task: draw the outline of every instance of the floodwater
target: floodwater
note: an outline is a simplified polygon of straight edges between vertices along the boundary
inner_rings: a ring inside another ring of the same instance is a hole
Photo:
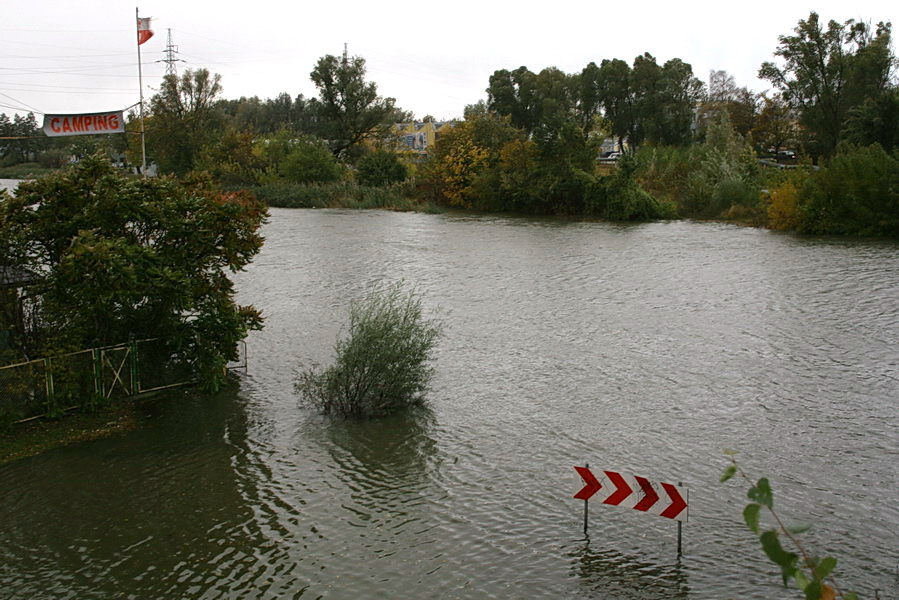
[[[741,519],[748,484],[737,479],[719,484],[730,447],[751,477],[770,477],[779,514],[788,522],[815,525],[801,537],[811,552],[838,557],[837,582],[867,598],[899,598],[899,243],[802,237],[718,224],[675,222],[625,225],[500,217],[275,209],[265,230],[266,246],[251,268],[236,276],[240,300],[263,309],[268,325],[248,338],[249,373],[214,398],[182,392],[149,404],[135,432],[60,449],[0,468],[0,597],[9,598],[440,598],[754,599],[794,598]],[[324,418],[298,404],[292,383],[302,367],[329,361],[349,303],[373,283],[401,279],[415,285],[445,324],[428,408],[378,421],[346,422]],[[590,503],[589,536],[583,535],[583,502],[571,497],[584,485],[572,467],[588,463],[593,469],[625,472],[689,488],[689,521],[683,525],[683,556],[678,559],[675,522],[629,509]]]

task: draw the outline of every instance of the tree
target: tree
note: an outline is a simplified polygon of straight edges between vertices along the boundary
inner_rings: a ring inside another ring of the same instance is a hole
[[[763,97],[764,105],[757,118],[756,123],[752,131],[753,138],[763,151],[773,149],[775,156],[783,148],[796,142],[800,133],[795,113],[780,94],[770,97]]]
[[[184,185],[170,178],[135,179],[118,173],[107,160],[89,156],[74,167],[20,186],[16,196],[0,202],[0,238],[5,239],[0,264],[12,264],[44,276],[37,290],[41,294],[40,319],[48,341],[41,353],[111,345],[144,338],[164,338],[174,353],[190,363],[206,388],[215,388],[222,380],[225,363],[236,358],[237,343],[251,329],[261,328],[261,315],[251,306],[237,306],[228,273],[243,269],[260,250],[264,239],[257,233],[266,216],[265,207],[247,192],[222,194],[204,179]]]
[[[500,116],[508,116],[512,125],[523,130],[529,135],[537,128],[542,119],[540,102],[537,90],[537,76],[523,65],[512,72],[504,69],[495,71],[489,80],[487,108]]]
[[[164,77],[160,91],[150,99],[150,116],[145,122],[148,154],[155,160],[163,172],[184,175],[195,168],[195,163],[203,146],[215,139],[223,119],[216,109],[215,101],[222,91],[220,74],[211,75],[207,69],[188,70],[179,77],[170,73]]]
[[[859,145],[880,144],[885,150],[890,151],[899,148],[899,88],[893,88],[873,98],[868,98],[860,105],[850,110],[843,128],[843,136],[846,141]]]
[[[364,185],[375,186],[384,186],[404,181],[408,176],[408,166],[400,160],[396,153],[385,150],[378,150],[369,153],[362,157],[357,166],[359,182]]]
[[[631,69],[625,61],[618,59],[603,60],[596,76],[597,93],[606,119],[610,124],[612,133],[617,139],[619,148],[623,148],[624,140],[630,140],[632,144],[637,144],[635,97],[633,88],[631,84]]]
[[[649,52],[635,59],[632,71],[632,78],[635,95],[634,104],[637,118],[636,137],[632,142],[635,146],[644,140],[652,143],[664,145],[687,145],[692,139],[692,131],[694,111],[703,94],[703,84],[693,75],[691,66],[677,58],[671,59],[660,67]]]
[[[886,89],[892,67],[895,61],[890,51],[891,24],[879,23],[873,36],[870,26],[850,20],[842,25],[832,20],[824,26],[815,12],[811,12],[807,20],[800,20],[792,36],[780,36],[775,55],[785,61],[781,67],[772,62],[764,62],[759,71],[759,77],[770,81],[782,94],[791,107],[798,110],[803,123],[811,135],[810,146],[815,155],[831,155],[841,140],[841,133],[848,111],[870,97],[878,95]]]
[[[378,97],[376,83],[365,81],[365,59],[357,56],[349,57],[345,52],[341,58],[329,55],[320,58],[310,76],[319,91],[319,100],[313,105],[319,116],[319,135],[327,140],[335,156],[342,157],[366,139],[378,139],[386,136],[395,123],[403,121],[405,114],[395,106],[395,99]]]
[[[4,164],[17,164],[34,160],[38,151],[44,146],[43,134],[38,126],[34,114],[30,112],[25,115],[14,114],[12,121],[6,114],[0,114],[0,138],[14,138],[12,139],[0,139],[0,160]]]
[[[286,128],[283,128],[276,133],[257,140],[254,147],[254,154],[258,159],[265,173],[262,179],[268,182],[284,181],[294,183],[324,183],[338,180],[342,174],[342,168],[324,141],[314,137],[295,134]]]
[[[704,134],[705,129],[716,113],[723,110],[727,111],[731,122],[736,132],[745,137],[753,129],[758,114],[762,96],[754,93],[745,87],[737,87],[734,77],[723,70],[710,70],[708,94],[699,111],[699,123],[700,135]]]

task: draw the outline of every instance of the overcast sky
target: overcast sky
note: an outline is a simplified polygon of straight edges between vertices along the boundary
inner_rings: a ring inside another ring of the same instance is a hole
[[[397,105],[421,118],[429,113],[439,119],[461,117],[465,106],[485,98],[489,77],[497,69],[525,66],[535,72],[552,65],[570,74],[605,58],[620,58],[632,64],[634,57],[648,51],[661,64],[674,57],[692,65],[694,74],[707,83],[710,70],[727,70],[740,85],[761,92],[769,87],[755,76],[762,61],[771,60],[780,35],[790,34],[798,21],[814,10],[824,19],[899,22],[899,2],[864,0],[850,2],[793,0],[742,2],[655,2],[646,0],[507,2],[460,0],[450,3],[400,1],[270,1],[147,0],[138,5],[141,17],[152,17],[154,37],[141,46],[145,100],[154,94],[166,70],[164,60],[168,29],[178,50],[177,72],[204,67],[221,75],[225,99],[256,95],[265,100],[283,93],[313,97],[318,93],[308,77],[319,56],[342,53],[346,42],[350,54],[366,58],[368,80],[376,82],[380,95],[396,98]],[[117,1],[3,0],[0,4],[0,113],[26,112],[47,113],[94,112],[123,109],[139,101],[134,4]]]

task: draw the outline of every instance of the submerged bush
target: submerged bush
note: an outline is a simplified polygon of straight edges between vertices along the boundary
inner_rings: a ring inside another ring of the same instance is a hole
[[[414,291],[407,291],[401,282],[385,287],[374,287],[365,298],[351,302],[348,332],[335,343],[335,362],[323,370],[313,367],[302,373],[294,386],[304,402],[324,413],[355,417],[373,417],[385,415],[408,406],[422,403],[433,371],[431,361],[434,348],[441,332],[441,323],[423,316],[421,297]]]

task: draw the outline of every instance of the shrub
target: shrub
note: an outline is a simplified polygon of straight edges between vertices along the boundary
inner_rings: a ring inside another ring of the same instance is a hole
[[[801,218],[800,231],[811,233],[886,236],[899,236],[899,156],[885,152],[878,144],[865,147],[843,146],[827,165],[811,176],[801,192],[799,208]]]
[[[396,153],[382,150],[378,150],[365,155],[360,160],[357,166],[358,180],[362,185],[379,187],[401,182],[407,178],[409,173],[408,167],[400,160]]]
[[[373,288],[365,298],[351,303],[348,333],[335,343],[335,363],[323,370],[312,367],[301,374],[294,387],[301,396],[302,402],[325,413],[353,417],[374,417],[388,414],[408,406],[422,403],[433,371],[430,361],[442,327],[438,321],[426,319],[423,315],[421,297],[413,291],[406,291],[402,282],[388,286]]]
[[[672,202],[661,202],[653,196],[642,189],[635,180],[620,172],[613,175],[599,177],[592,183],[588,185],[585,193],[584,208],[585,214],[611,221],[644,221],[676,217],[676,210]]]
[[[770,198],[767,213],[769,228],[777,230],[796,230],[800,223],[797,203],[799,190],[793,182],[788,180],[774,188],[770,192]]]

